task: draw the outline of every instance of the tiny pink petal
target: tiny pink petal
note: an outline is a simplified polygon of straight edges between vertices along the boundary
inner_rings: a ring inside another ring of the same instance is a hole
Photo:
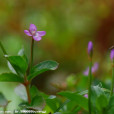
[[[32,34],[33,31],[37,31],[37,28],[34,24],[30,24],[29,30]]]
[[[30,32],[28,30],[24,30],[24,33],[29,36],[32,36]]]
[[[86,76],[88,76],[89,72],[89,67],[82,73]]]
[[[36,32],[40,35],[38,36],[43,36],[47,33],[44,31],[38,31]]]

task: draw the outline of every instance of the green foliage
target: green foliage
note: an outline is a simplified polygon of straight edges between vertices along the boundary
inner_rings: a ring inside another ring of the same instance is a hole
[[[6,107],[7,106],[9,102],[0,91],[0,107]]]
[[[23,83],[24,82],[23,78],[22,78],[15,74],[11,73],[2,73],[4,74],[0,74],[0,81],[3,82],[18,82]]]
[[[92,106],[93,108],[92,109],[94,113],[100,113],[104,111],[105,112],[107,108],[110,96],[109,98],[109,94],[110,95],[109,91],[107,95],[107,91],[99,86],[99,85],[95,86],[92,86],[91,90],[92,88],[92,98],[91,96]]]
[[[10,63],[16,71],[18,74],[23,74],[24,75],[28,67],[28,65],[26,61],[23,57],[19,56],[11,56],[5,55],[5,56]]]
[[[105,95],[101,95],[97,98],[96,102],[96,106],[98,109],[98,110],[102,111],[103,110],[107,107],[108,103],[108,100],[106,96]]]
[[[28,76],[28,80],[30,80],[34,78],[38,75],[46,71],[50,70],[54,70],[58,67],[58,63],[54,61],[48,60],[50,61],[45,61],[40,63],[32,68],[31,71],[30,75]]]
[[[83,109],[88,110],[88,99],[81,95],[76,92],[75,93],[71,92],[69,92],[65,91],[67,92],[62,92],[58,93],[58,94],[63,96],[67,98],[72,101],[75,101],[77,105],[78,105],[83,108]]]

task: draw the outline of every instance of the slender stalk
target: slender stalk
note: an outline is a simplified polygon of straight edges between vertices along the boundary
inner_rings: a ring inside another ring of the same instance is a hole
[[[33,56],[34,52],[33,54],[34,43],[34,39],[32,37],[31,46],[31,54],[30,67],[30,71],[33,65]]]
[[[28,101],[29,105],[31,102],[31,100],[29,88],[30,84],[27,79],[27,75],[25,75],[25,81],[24,85],[26,89]]]
[[[0,40],[0,46],[5,56],[6,54],[7,56],[7,51],[6,53],[5,49],[2,44]]]
[[[28,100],[29,105],[31,103],[31,99],[29,89],[29,85],[27,85],[26,87],[25,85],[27,94]]]
[[[89,72],[89,85],[88,89],[89,87],[88,94],[88,102],[89,114],[91,114],[91,89],[92,79],[92,75],[91,71],[92,67],[92,58],[90,59]]]
[[[29,105],[31,102],[31,100],[29,88],[30,84],[27,79],[27,75],[25,75],[25,84],[24,84],[26,89],[28,100]],[[33,65],[33,53],[34,43],[34,39],[32,37],[31,46],[31,54],[30,63],[30,67],[29,72],[30,72]]]
[[[112,80],[111,91],[111,95],[110,93],[111,97],[113,95],[114,83],[114,60],[113,58],[112,69]]]

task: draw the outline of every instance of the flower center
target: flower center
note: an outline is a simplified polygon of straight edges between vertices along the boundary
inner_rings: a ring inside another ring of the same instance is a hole
[[[36,31],[31,31],[31,35],[32,33],[33,37],[36,33]]]

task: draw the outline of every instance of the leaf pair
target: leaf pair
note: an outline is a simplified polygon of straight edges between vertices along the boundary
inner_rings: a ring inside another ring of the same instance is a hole
[[[8,61],[8,66],[12,73],[6,73],[0,74],[0,81],[5,82],[18,82],[23,83],[24,81],[24,77],[28,67],[28,63],[27,58],[25,55],[23,50],[20,50],[18,54],[18,56],[11,56],[5,55],[5,57]],[[32,68],[30,73],[28,77],[27,76],[28,80],[31,80],[40,74],[46,71],[50,70],[54,70],[58,67],[58,63],[54,61],[48,60],[49,61],[40,62],[42,63],[38,64]]]

